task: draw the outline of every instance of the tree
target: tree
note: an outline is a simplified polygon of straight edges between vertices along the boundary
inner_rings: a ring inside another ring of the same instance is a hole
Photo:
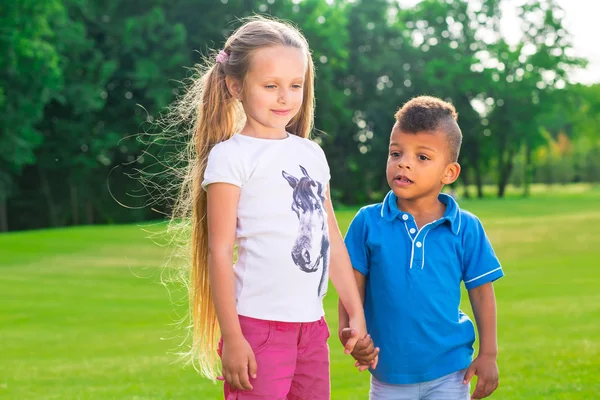
[[[498,196],[503,198],[514,164],[515,157],[523,147],[525,156],[525,194],[527,194],[531,175],[531,154],[534,149],[544,143],[537,124],[536,116],[541,115],[547,103],[546,98],[554,90],[563,88],[567,85],[566,76],[570,68],[584,65],[583,60],[572,56],[571,43],[569,36],[562,24],[562,10],[554,0],[530,0],[519,8],[519,15],[522,22],[522,40],[512,48],[503,39],[489,48],[488,61],[494,66],[491,67],[494,84],[490,89],[490,96],[493,100],[489,118],[492,135],[497,151],[498,183]]]
[[[185,29],[181,25],[168,22],[163,11],[158,7],[150,8],[141,13],[116,0],[100,8],[83,2],[72,1],[67,4],[71,22],[54,24],[61,56],[61,65],[65,72],[66,87],[59,96],[46,107],[43,129],[46,140],[38,152],[37,170],[51,225],[62,225],[69,222],[79,224],[81,211],[85,214],[88,223],[94,222],[94,213],[106,214],[102,219],[113,213],[111,203],[117,206],[105,190],[112,167],[138,159],[144,146],[135,140],[122,140],[128,137],[136,137],[144,119],[151,120],[173,97],[174,86],[169,78],[181,78],[185,71],[183,67],[187,62],[185,45]],[[126,192],[125,187],[132,187],[136,182],[119,175],[108,183],[118,195]],[[149,114],[145,115],[136,103],[142,104]]]
[[[3,3],[0,18],[1,33],[0,38],[0,52],[3,56],[3,62],[0,66],[0,133],[0,146],[3,150],[0,154],[0,231],[8,230],[7,200],[9,195],[16,190],[14,180],[21,172],[24,166],[35,163],[34,151],[42,142],[42,136],[36,125],[42,117],[44,107],[61,89],[63,85],[58,53],[53,42],[53,33],[50,27],[50,21],[65,19],[64,10],[61,1],[51,0],[41,2],[34,0],[24,0]]]
[[[478,197],[483,197],[483,176],[489,165],[489,160],[492,153],[487,127],[487,121],[474,108],[474,103],[484,104],[487,100],[487,89],[492,76],[486,71],[478,68],[480,54],[486,51],[488,44],[483,37],[493,38],[498,27],[494,25],[494,17],[499,11],[499,0],[490,0],[478,2],[425,0],[403,14],[403,18],[407,27],[411,30],[412,43],[420,51],[418,63],[412,72],[414,86],[428,94],[452,101],[459,114],[459,122],[463,135],[463,141],[460,160],[462,167],[461,178],[465,186],[465,193],[468,197],[467,187],[471,182],[471,177],[475,178]]]

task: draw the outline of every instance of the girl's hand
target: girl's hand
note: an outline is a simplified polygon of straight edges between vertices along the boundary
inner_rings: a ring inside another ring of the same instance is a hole
[[[347,339],[345,346],[345,353],[350,354],[353,352],[355,347],[359,340],[364,339],[367,335],[366,320],[365,322],[364,314],[361,313],[360,317],[349,318],[349,328],[353,334]]]
[[[378,361],[379,348],[375,346],[373,341],[369,334],[367,336],[359,340],[356,344],[351,354],[356,361],[355,365],[359,370],[361,372],[369,368],[375,369],[377,365]],[[345,328],[340,330],[339,335],[342,344],[345,345],[348,339],[352,338],[357,333],[350,328]]]
[[[338,333],[339,338],[343,345],[345,354],[351,354],[359,341],[367,336],[366,327],[366,323],[363,316],[362,318],[351,318],[348,322],[348,327],[340,330]]]
[[[222,373],[225,380],[231,387],[232,389],[247,390],[253,389],[249,377],[255,379],[257,372],[257,365],[255,356],[250,345],[242,335],[237,338],[225,340],[223,340],[222,355]]]

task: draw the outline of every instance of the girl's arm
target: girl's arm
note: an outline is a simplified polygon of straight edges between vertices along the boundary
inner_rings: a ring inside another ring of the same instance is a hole
[[[344,346],[348,338],[346,336],[342,336],[342,330],[348,329],[349,323],[349,316],[340,299],[338,302],[338,312],[339,324],[338,335]],[[364,305],[364,300],[366,289],[366,277],[359,272],[353,269],[354,275],[362,304]],[[364,313],[364,307],[363,310]]]
[[[255,377],[257,370],[255,358],[250,346],[243,336],[236,309],[234,276],[233,269],[233,256],[237,218],[237,210],[240,193],[240,188],[231,184],[221,183],[209,184],[207,191],[208,260],[209,278],[212,296],[223,340],[222,362],[223,378],[235,389],[252,389],[248,375]]]
[[[378,362],[377,356],[380,350],[376,347],[368,335],[365,339],[359,340],[351,354],[357,361],[355,365],[361,372],[369,368],[375,369]],[[338,303],[338,311],[339,321],[338,336],[343,346],[345,346],[348,340],[354,336],[358,336],[349,326],[349,316],[340,300]],[[361,304],[364,304],[366,289],[366,277],[357,270],[353,270],[355,279],[357,284],[361,300]]]
[[[341,302],[348,315],[349,321],[348,326],[356,332],[356,335],[348,339],[345,346],[345,353],[350,354],[353,350],[358,340],[364,338],[367,334],[362,300],[356,282],[348,253],[346,248],[337,222],[329,195],[330,191],[328,185],[326,197],[325,205],[328,216],[328,224],[331,250],[330,259],[330,277],[333,284],[338,293]]]

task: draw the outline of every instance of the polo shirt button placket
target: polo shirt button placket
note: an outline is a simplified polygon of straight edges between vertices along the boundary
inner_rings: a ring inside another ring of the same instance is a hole
[[[414,254],[412,267],[419,270],[423,268],[424,250],[424,239],[426,232],[422,230],[419,234],[414,240],[413,245],[413,250]]]
[[[412,243],[413,249],[413,255],[412,264],[409,268],[417,267],[420,269],[422,265],[422,243],[414,236],[419,233],[416,227],[414,220],[410,220],[409,214],[402,214],[401,218],[404,222],[406,226],[408,233]]]

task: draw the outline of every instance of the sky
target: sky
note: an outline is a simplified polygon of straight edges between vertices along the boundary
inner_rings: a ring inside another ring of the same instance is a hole
[[[575,71],[569,76],[573,82],[578,82],[587,84],[600,83],[600,25],[598,18],[600,11],[600,0],[555,0],[563,8],[565,15],[563,21],[564,27],[571,35],[575,54],[588,60],[587,68]],[[509,43],[515,43],[519,38],[519,22],[516,15],[516,8],[525,2],[522,0],[503,0],[501,30]],[[421,0],[398,0],[404,6],[412,6]]]

